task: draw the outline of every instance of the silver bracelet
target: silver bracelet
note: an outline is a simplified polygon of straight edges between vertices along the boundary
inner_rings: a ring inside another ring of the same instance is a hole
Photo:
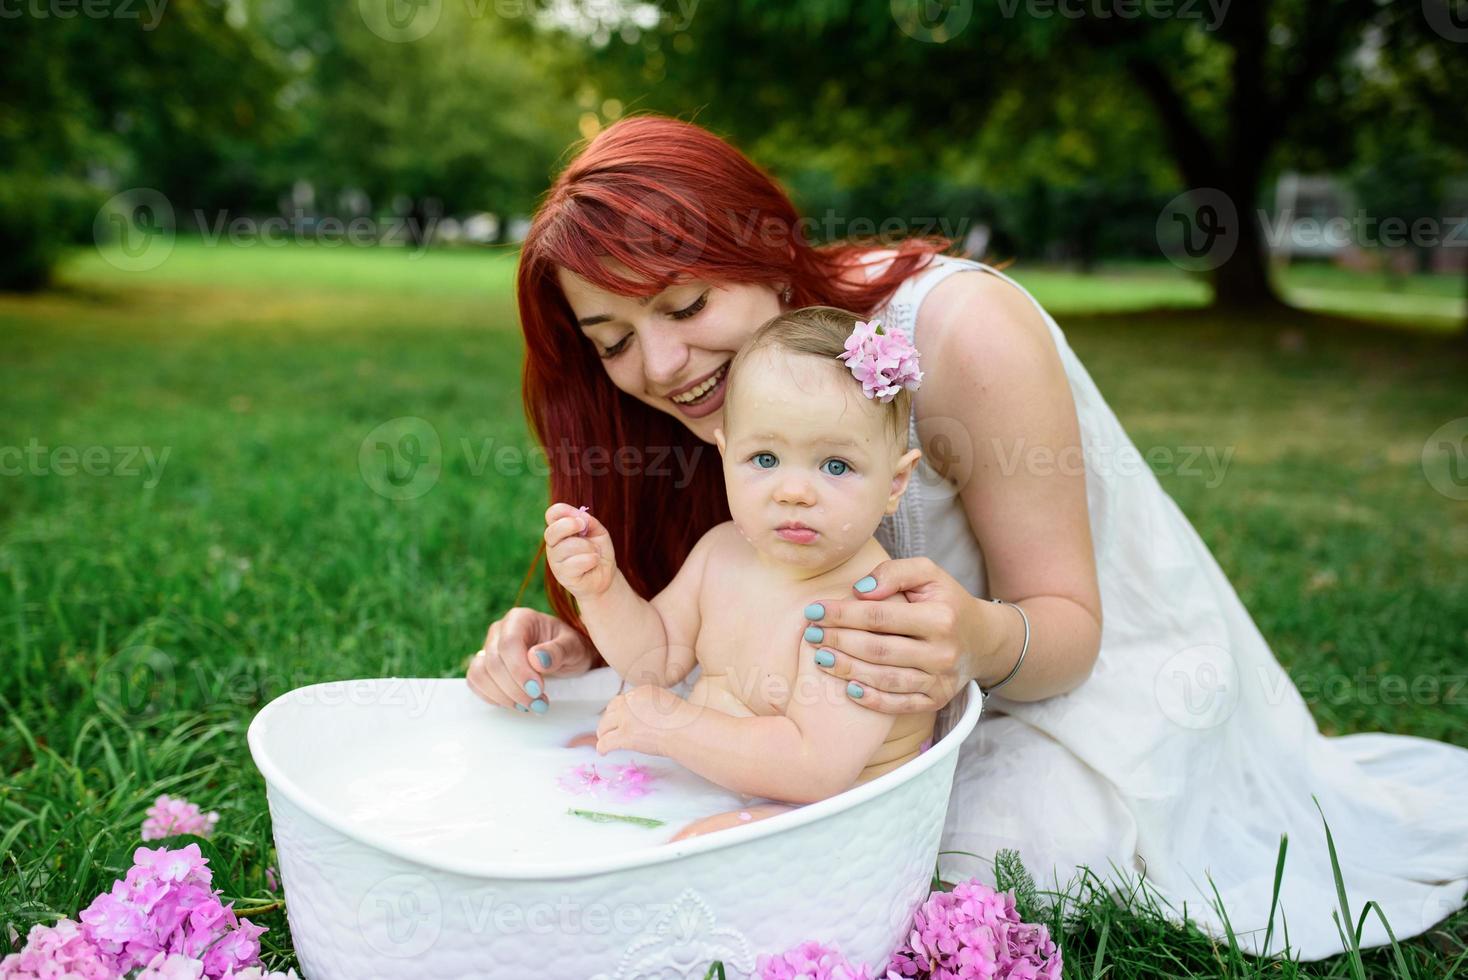
[[[1025,632],[1023,644],[1019,657],[1014,666],[1005,678],[982,692],[986,696],[1007,684],[1016,676],[1025,658],[1030,641],[1031,629],[1027,614],[1018,604],[1010,603],[998,598],[992,598],[988,601],[997,604],[1005,604],[1019,612],[1024,622]]]

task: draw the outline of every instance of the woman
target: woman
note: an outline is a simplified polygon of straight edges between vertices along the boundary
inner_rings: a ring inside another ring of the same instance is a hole
[[[871,710],[896,713],[941,709],[970,678],[994,694],[960,754],[942,847],[974,854],[942,857],[944,877],[991,876],[984,862],[1012,847],[1044,883],[1062,888],[1082,864],[1119,882],[1141,875],[1175,913],[1222,937],[1213,885],[1245,949],[1262,949],[1281,833],[1292,837],[1280,900],[1295,955],[1312,960],[1342,951],[1330,912],[1337,900],[1316,799],[1331,827],[1352,902],[1376,899],[1399,937],[1418,934],[1461,904],[1468,882],[1468,751],[1427,740],[1373,733],[1325,739],[1202,540],[1150,472],[1049,315],[1020,287],[987,265],[941,254],[951,242],[913,238],[892,249],[808,246],[787,196],[746,158],[704,129],[662,117],[630,117],[601,132],[564,170],[538,210],[524,245],[517,288],[526,346],[524,401],[533,429],[552,457],[551,499],[587,504],[608,523],[627,578],[646,597],[664,588],[699,535],[728,516],[713,429],[721,424],[722,368],[759,324],[786,307],[825,304],[877,316],[917,345],[926,377],[915,399],[910,444],[924,450],[917,477],[881,533],[891,559],[826,607],[820,647],[837,653],[829,671],[858,683]],[[543,678],[600,667],[568,597],[546,576],[555,617],[517,606],[492,625],[467,678],[490,704],[544,712]],[[1375,917],[1362,934],[1367,946],[1388,941]],[[902,589],[910,604],[874,603]]]

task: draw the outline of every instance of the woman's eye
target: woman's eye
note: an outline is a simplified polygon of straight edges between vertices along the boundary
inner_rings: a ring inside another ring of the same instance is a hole
[[[670,313],[669,316],[674,319],[685,319],[694,316],[703,309],[707,302],[708,292],[704,292],[700,297],[687,307]]]
[[[601,350],[599,355],[604,359],[609,359],[613,358],[622,352],[626,348],[631,336],[630,334],[612,347]]]
[[[851,468],[845,461],[838,459],[831,459],[827,461],[827,465],[833,465],[840,468],[836,471],[830,474],[834,476],[841,476]]]
[[[773,467],[777,462],[776,458],[773,453],[764,452],[753,455],[752,460],[758,468],[767,469]],[[761,459],[766,459],[770,460],[770,466],[765,466],[760,463]]]

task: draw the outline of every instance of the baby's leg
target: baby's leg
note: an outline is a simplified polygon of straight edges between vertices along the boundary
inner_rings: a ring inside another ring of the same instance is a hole
[[[702,835],[735,826],[739,826],[799,808],[794,805],[775,803],[762,803],[699,819],[684,827],[670,840],[677,841]]]

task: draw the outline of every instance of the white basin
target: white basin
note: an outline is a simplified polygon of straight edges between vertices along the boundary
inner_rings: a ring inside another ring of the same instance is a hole
[[[931,882],[960,744],[980,718],[981,698],[972,683],[940,714],[932,748],[897,769],[831,798],[777,816],[671,843],[683,822],[739,806],[741,800],[666,759],[623,752],[598,757],[593,748],[563,749],[562,734],[570,728],[595,729],[594,712],[617,692],[620,680],[608,667],[576,677],[546,679],[550,710],[544,717],[492,708],[474,696],[462,679],[370,679],[314,685],[288,692],[261,709],[248,730],[250,752],[265,778],[293,942],[309,980],[485,977],[590,978],[703,977],[713,959],[722,960],[728,978],[750,976],[758,953],[780,952],[805,939],[819,939],[878,972],[901,940]],[[654,794],[631,801],[549,794],[543,768],[550,761],[639,762],[661,774]],[[663,826],[592,822],[564,814],[568,806],[633,815],[658,813]]]

